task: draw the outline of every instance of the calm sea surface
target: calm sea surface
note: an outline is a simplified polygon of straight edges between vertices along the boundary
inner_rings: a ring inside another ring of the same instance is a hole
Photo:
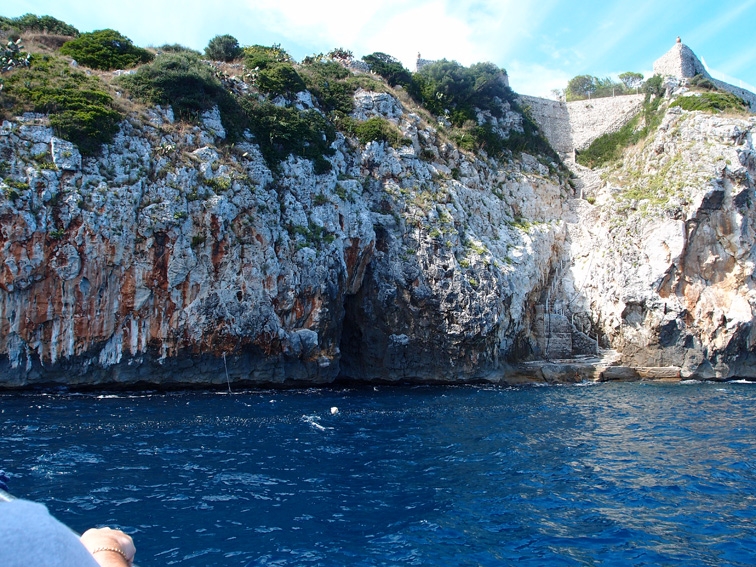
[[[631,384],[539,387],[413,387],[221,393],[59,394],[0,394],[0,468],[11,474],[11,492],[46,504],[54,515],[79,531],[95,525],[116,525],[135,536],[139,566],[366,566],[389,565],[454,566],[502,565],[551,566],[594,565],[746,566],[756,564],[756,384]]]

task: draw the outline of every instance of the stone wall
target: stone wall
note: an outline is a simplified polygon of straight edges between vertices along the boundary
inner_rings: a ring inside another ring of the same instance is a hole
[[[572,157],[575,150],[582,150],[601,135],[618,130],[640,111],[645,95],[628,95],[570,102],[566,103],[535,97],[520,95],[520,104],[529,111],[554,149],[564,158]]]
[[[602,135],[617,131],[640,111],[645,96],[640,94],[575,101],[566,103],[571,130],[573,149],[579,151],[589,146],[594,140]]]
[[[533,117],[552,146],[559,154],[563,156],[572,154],[573,150],[572,136],[569,115],[566,104],[558,101],[524,95],[520,95],[520,106]]]

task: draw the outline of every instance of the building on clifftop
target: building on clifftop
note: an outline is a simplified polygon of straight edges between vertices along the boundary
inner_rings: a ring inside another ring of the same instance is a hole
[[[687,80],[699,75],[709,80],[718,88],[732,93],[746,101],[750,106],[751,112],[756,112],[756,94],[750,91],[713,78],[701,61],[689,47],[682,43],[679,36],[675,45],[665,54],[654,62],[653,69],[654,73],[666,78],[673,78],[684,85]]]

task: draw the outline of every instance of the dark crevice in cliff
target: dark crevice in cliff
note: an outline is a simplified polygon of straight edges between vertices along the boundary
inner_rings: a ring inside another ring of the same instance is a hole
[[[360,369],[362,357],[363,335],[361,311],[361,294],[347,296],[344,305],[344,316],[341,341],[340,346],[341,357],[340,362],[340,378],[356,378],[361,374]]]

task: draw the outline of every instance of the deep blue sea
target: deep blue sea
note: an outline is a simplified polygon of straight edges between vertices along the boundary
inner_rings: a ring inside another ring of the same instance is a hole
[[[45,503],[54,515],[78,531],[97,525],[118,526],[134,536],[139,566],[478,566],[511,565],[538,566],[750,566],[756,564],[756,384],[681,383],[669,384],[634,383],[535,387],[435,386],[273,391],[106,394],[30,393],[0,395],[0,468],[11,474],[10,489],[15,495]]]

